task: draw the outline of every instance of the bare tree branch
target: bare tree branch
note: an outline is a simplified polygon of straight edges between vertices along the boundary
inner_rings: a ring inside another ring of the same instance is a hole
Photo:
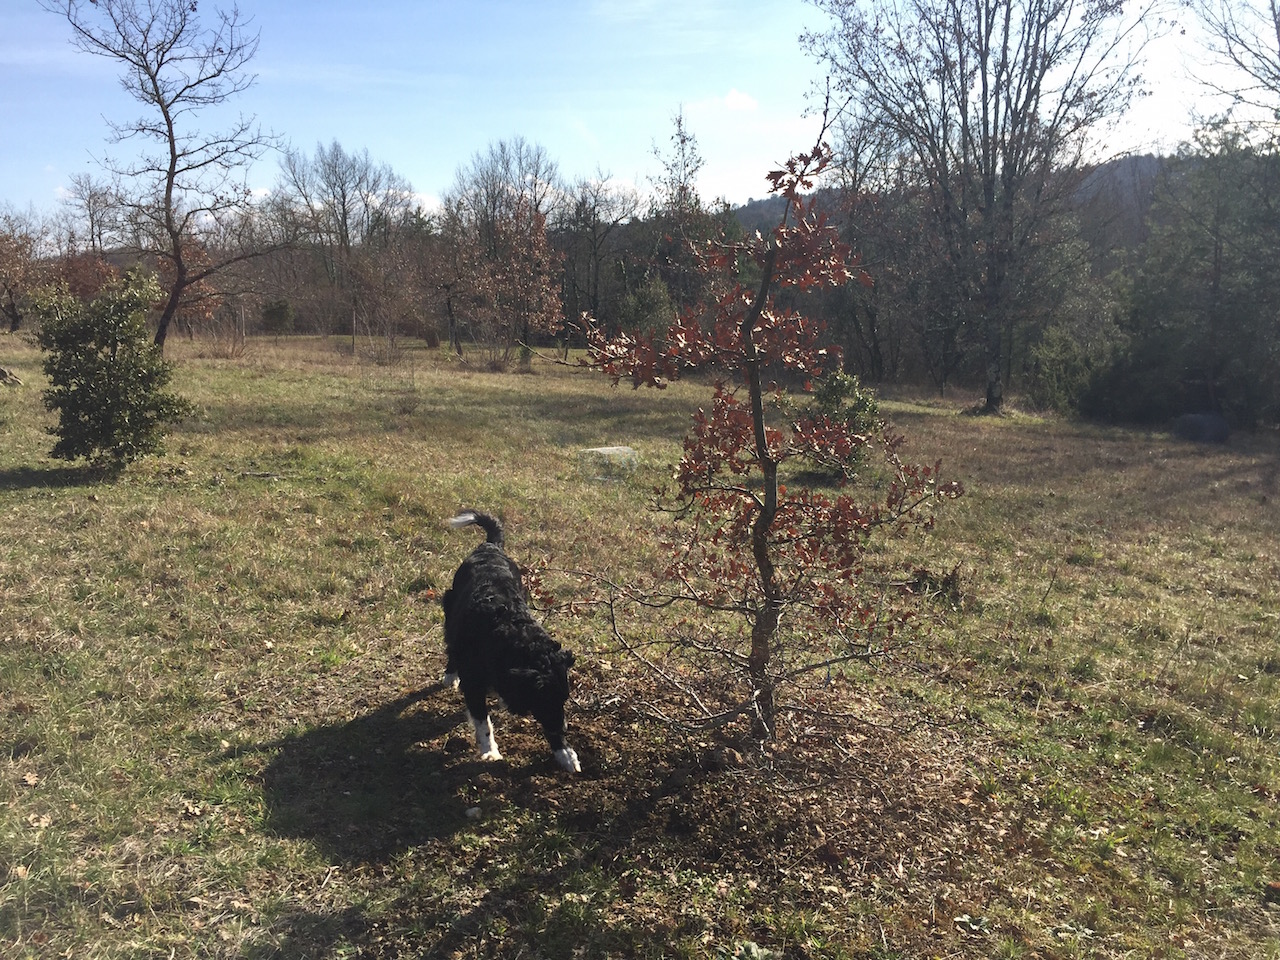
[[[1224,83],[1206,75],[1199,78],[1202,83],[1219,93],[1232,97],[1239,104],[1264,109],[1274,120],[1280,108],[1280,0],[1185,0],[1209,35],[1209,49],[1219,63],[1230,68],[1243,83]]]

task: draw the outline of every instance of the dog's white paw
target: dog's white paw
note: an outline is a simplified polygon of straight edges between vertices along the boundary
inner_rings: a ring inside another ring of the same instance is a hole
[[[502,756],[496,743],[491,718],[487,717],[480,721],[473,720],[475,731],[477,748],[481,759],[487,761],[501,760]]]
[[[456,690],[459,684],[459,678],[457,673],[451,672],[446,672],[443,676],[441,681],[445,688]]]
[[[554,756],[560,767],[568,772],[577,773],[581,773],[581,767],[575,751],[572,748],[566,747],[562,749],[554,751]]]

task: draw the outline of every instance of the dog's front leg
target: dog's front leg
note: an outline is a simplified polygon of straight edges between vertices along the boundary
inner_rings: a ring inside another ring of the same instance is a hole
[[[473,717],[473,721],[477,746],[482,760],[491,761],[501,760],[502,757],[495,741],[491,717],[487,715],[482,719]]]
[[[467,702],[467,710],[474,727],[476,743],[482,760],[493,761],[503,759],[496,743],[490,714],[484,697],[466,696],[464,691],[464,697]]]
[[[553,756],[561,768],[568,772],[575,773],[581,773],[581,766],[577,754],[572,748],[566,745],[561,748],[553,751]]]

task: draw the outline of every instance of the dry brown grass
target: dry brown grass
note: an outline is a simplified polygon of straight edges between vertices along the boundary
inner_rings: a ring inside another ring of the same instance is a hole
[[[579,569],[621,577],[657,563],[647,498],[669,470],[703,387],[687,383],[662,394],[615,391],[585,372],[537,364],[533,376],[475,373],[444,356],[411,349],[386,366],[320,341],[252,341],[241,359],[200,358],[200,345],[174,344],[179,387],[201,411],[171,437],[167,457],[137,465],[112,485],[45,459],[38,357],[10,337],[1,348],[26,385],[0,393],[0,513],[7,525],[0,558],[0,938],[11,955],[32,957],[721,956],[750,941],[795,957],[1257,957],[1277,954],[1267,883],[1277,881],[1280,523],[1275,434],[1239,435],[1225,448],[1192,447],[1162,435],[1022,417],[974,418],[930,401],[886,405],[918,458],[943,463],[968,489],[929,538],[909,537],[877,547],[877,565],[959,576],[959,596],[940,595],[924,611],[926,629],[896,664],[831,681],[831,702],[861,717],[858,723],[795,725],[764,752],[723,733],[679,736],[641,716],[653,681],[613,646],[590,613],[548,612],[550,626],[581,655],[571,725],[585,775],[560,777],[533,728],[500,717],[504,763],[475,762],[456,695],[431,686],[440,668],[438,592],[472,542],[438,523],[464,504],[502,510],[516,557],[539,566],[560,600],[580,595]],[[641,450],[641,472],[623,483],[592,483],[577,470],[578,447],[623,442]]]

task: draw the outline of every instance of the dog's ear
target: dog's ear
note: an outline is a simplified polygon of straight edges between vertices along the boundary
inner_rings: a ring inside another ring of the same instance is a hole
[[[542,671],[530,668],[515,668],[509,671],[510,676],[521,681],[529,684],[533,689],[543,689],[546,685],[547,681],[546,674]]]

